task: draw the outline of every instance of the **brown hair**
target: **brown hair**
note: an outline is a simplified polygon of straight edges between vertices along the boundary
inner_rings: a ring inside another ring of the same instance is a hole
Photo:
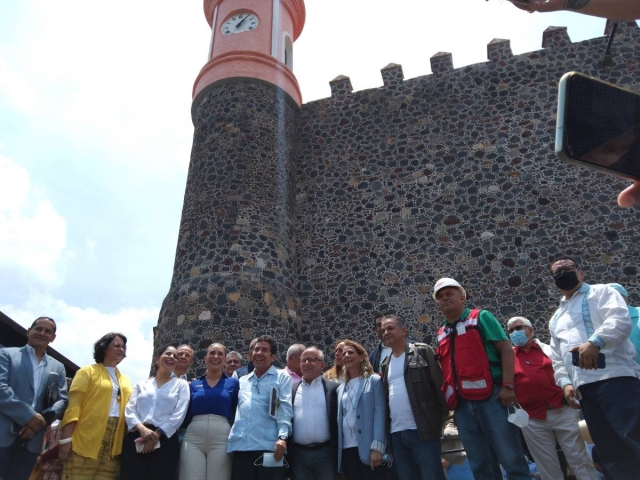
[[[342,376],[344,368],[343,366],[338,366],[335,362],[335,356],[334,358],[334,362],[332,366],[323,374],[323,378],[326,380],[340,381],[340,377]],[[345,339],[340,339],[334,343],[333,349],[334,353],[339,344],[344,343]]]
[[[368,354],[364,347],[360,344],[354,341],[350,340],[344,340],[345,348],[350,347],[354,349],[358,355],[362,357],[362,360],[360,366],[360,376],[367,377],[373,374],[374,372],[373,368],[369,360]],[[350,376],[348,370],[344,369],[343,375],[346,383],[350,380]]]

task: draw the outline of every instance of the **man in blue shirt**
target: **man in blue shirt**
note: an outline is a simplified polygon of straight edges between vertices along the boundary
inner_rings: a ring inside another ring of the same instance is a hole
[[[233,465],[233,478],[245,480],[284,480],[285,470],[282,462],[287,446],[287,442],[292,429],[291,422],[293,414],[292,405],[292,385],[290,376],[283,370],[276,369],[272,364],[276,360],[277,346],[272,336],[265,335],[258,337],[252,351],[253,371],[240,379],[240,388],[235,420],[229,436],[227,451],[234,454]]]

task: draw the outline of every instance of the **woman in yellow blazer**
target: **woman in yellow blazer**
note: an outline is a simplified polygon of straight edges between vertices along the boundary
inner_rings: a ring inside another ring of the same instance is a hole
[[[116,480],[118,473],[123,440],[126,432],[125,409],[133,388],[128,378],[120,373],[116,367],[126,356],[126,337],[119,333],[108,333],[94,344],[94,357],[96,364],[85,366],[76,373],[69,392],[69,402],[60,426],[59,459],[65,463],[62,478],[66,480]]]

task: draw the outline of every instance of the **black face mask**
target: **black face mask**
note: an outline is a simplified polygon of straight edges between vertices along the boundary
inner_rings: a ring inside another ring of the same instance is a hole
[[[563,271],[563,272],[553,277],[555,285],[562,290],[569,291],[576,287],[580,283],[576,271]]]

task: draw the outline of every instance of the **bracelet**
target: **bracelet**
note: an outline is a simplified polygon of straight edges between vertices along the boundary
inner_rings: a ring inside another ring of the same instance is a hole
[[[67,438],[58,440],[58,444],[61,445],[67,444],[72,442],[72,438],[70,437]]]

